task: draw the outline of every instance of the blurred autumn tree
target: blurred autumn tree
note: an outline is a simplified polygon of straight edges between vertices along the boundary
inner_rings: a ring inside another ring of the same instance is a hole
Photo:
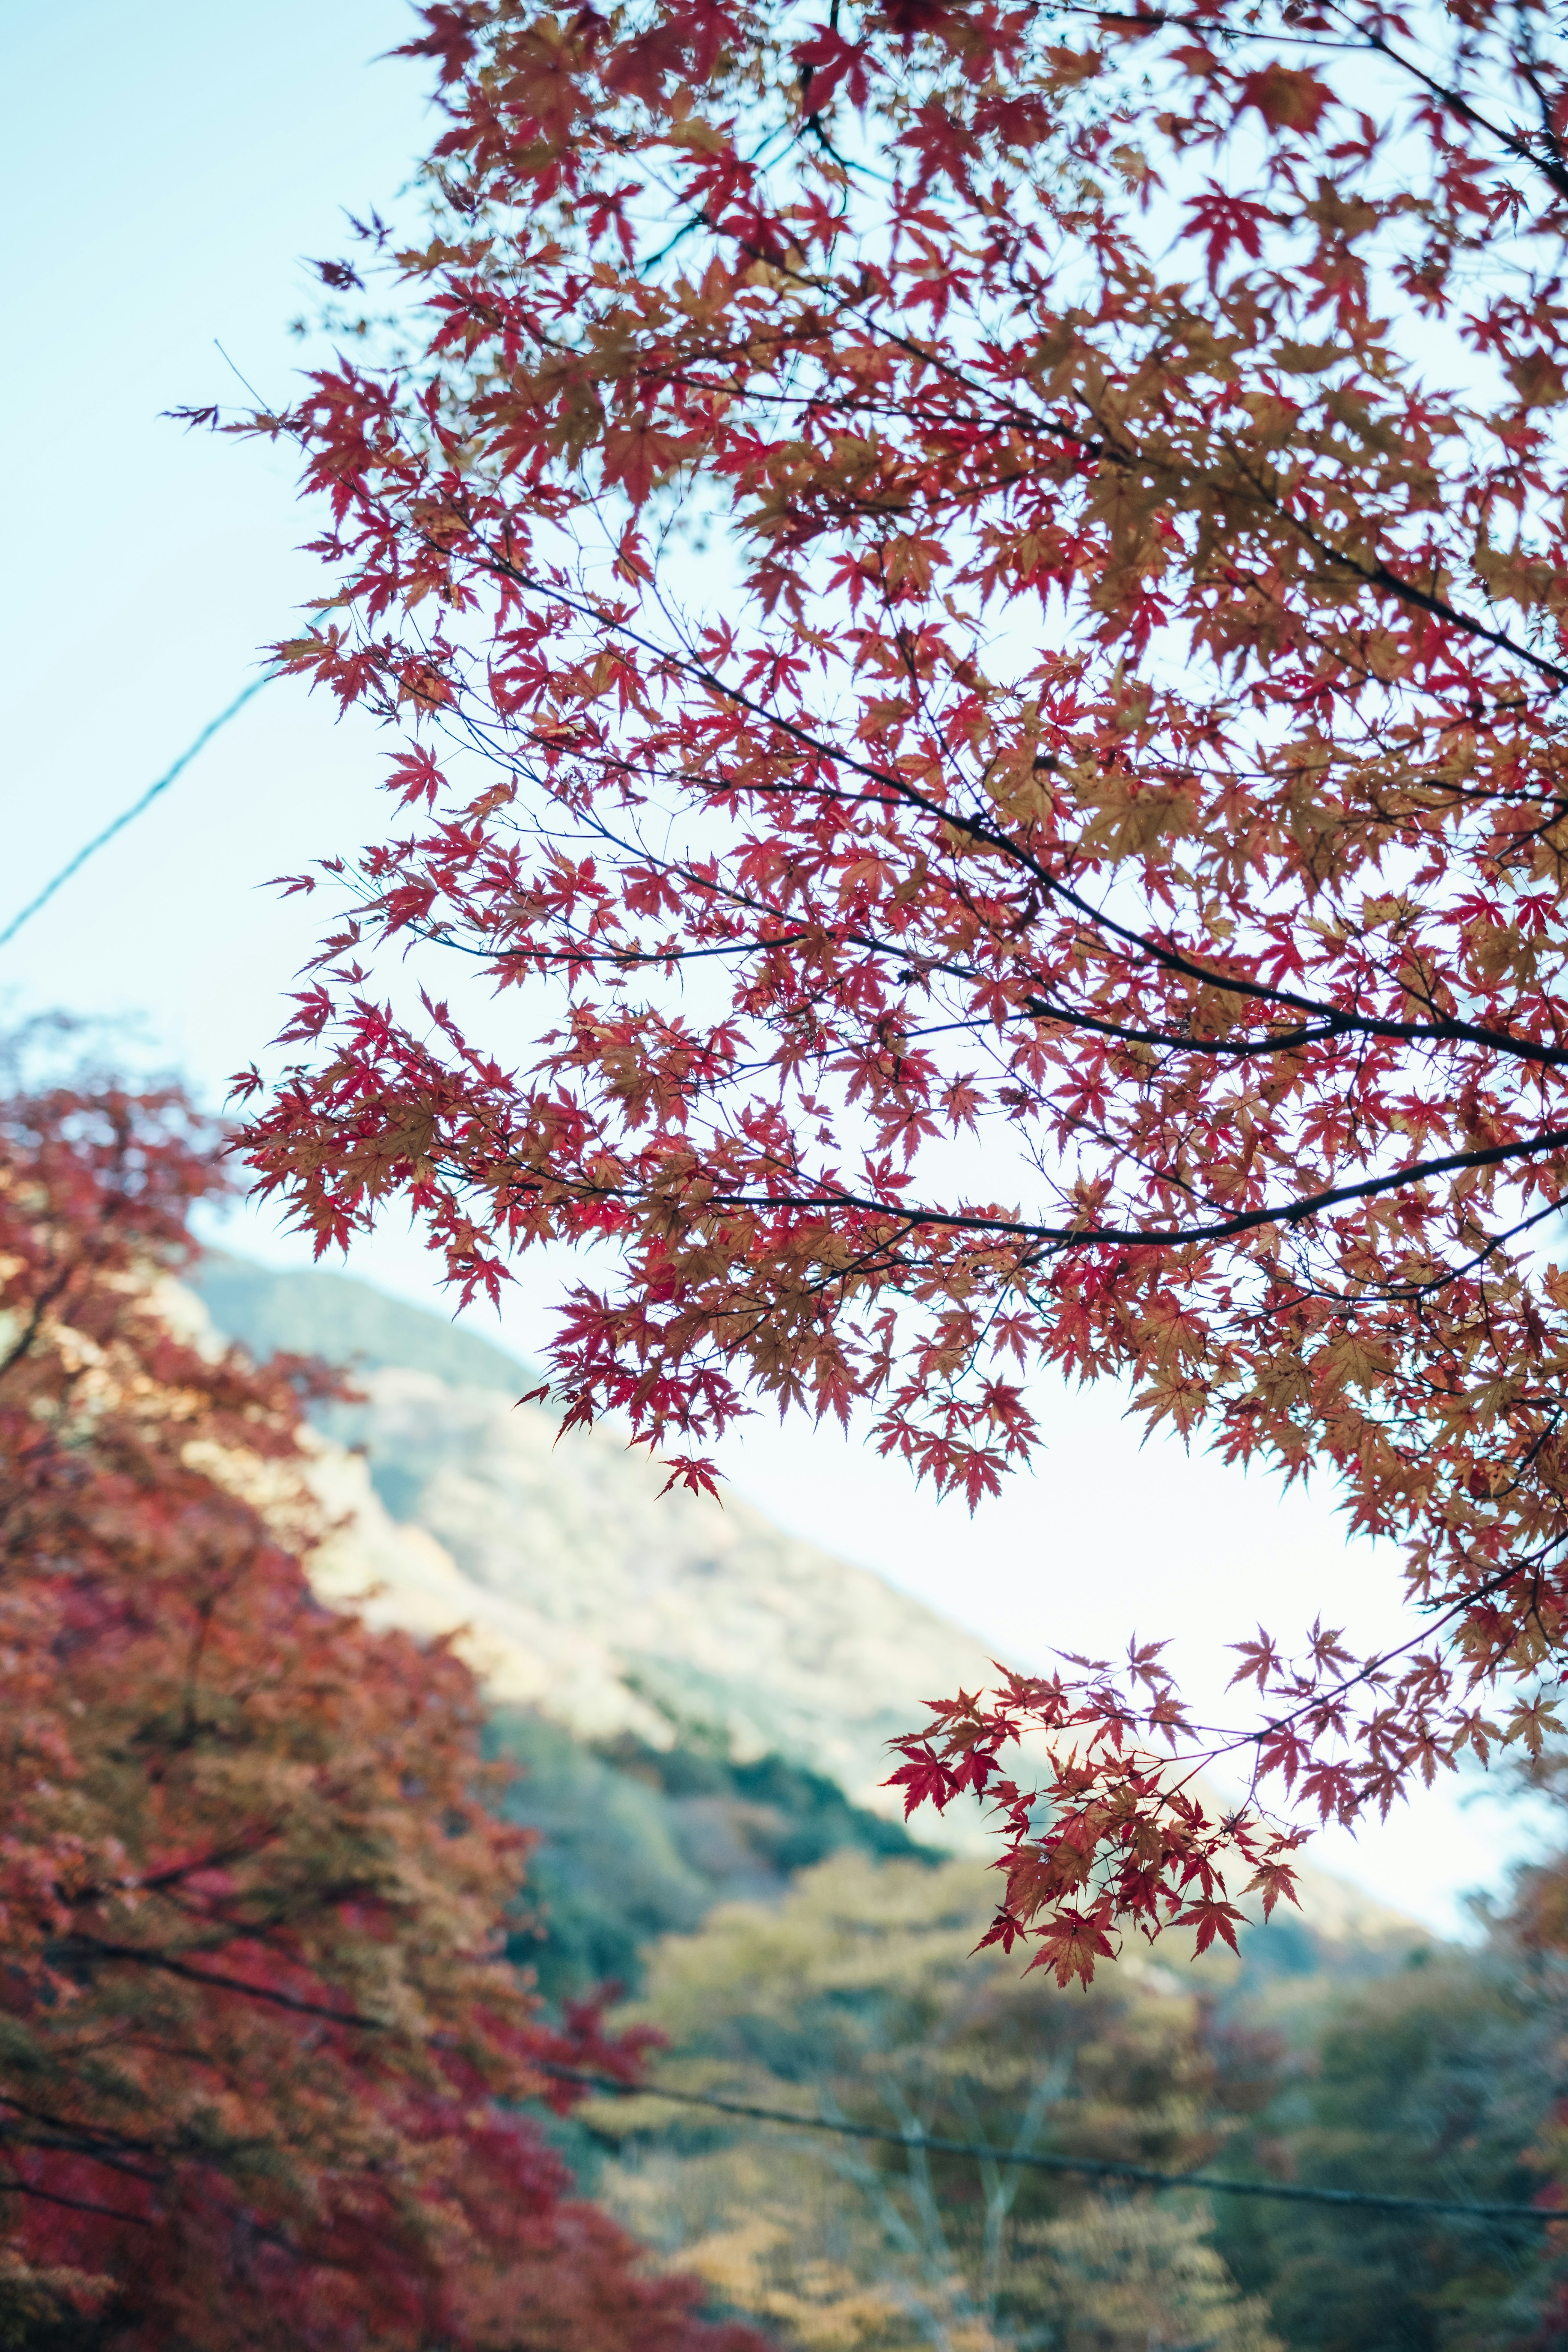
[[[455,1659],[315,1604],[300,1560],[319,1529],[300,1477],[300,1396],[321,1375],[286,1360],[259,1366],[180,1337],[163,1293],[192,1251],[186,1213],[218,1186],[214,1138],[178,1095],[99,1086],[0,1100],[0,2343],[182,2351],[466,2352],[478,2347],[691,2352],[729,2341],[697,2324],[692,2283],[644,2276],[637,2249],[605,2213],[575,2199],[563,2165],[515,2103],[552,2090],[536,2064],[567,2056],[625,2071],[638,2040],[605,2041],[589,2010],[551,2033],[500,1946],[527,1842],[495,1816],[472,1679]]]
[[[1123,1671],[1081,1663],[943,1710],[908,1759],[914,1801],[1004,1780],[1018,1729],[1044,1724],[1048,1827],[1025,1788],[1003,1815],[1016,1867],[1001,1922],[1068,1975],[1175,1915],[1228,1935],[1237,1864],[1268,1901],[1290,1888],[1291,1799],[1344,1821],[1499,1738],[1536,1744],[1553,1719],[1537,1673],[1568,1639],[1568,1277],[1537,1248],[1560,1215],[1568,1156],[1568,987],[1563,968],[1568,572],[1568,48],[1542,0],[1246,0],[1117,12],[984,0],[639,0],[564,13],[533,0],[432,0],[408,48],[439,73],[445,120],[428,164],[429,216],[400,248],[378,220],[326,282],[374,313],[393,284],[397,334],[329,360],[286,411],[239,421],[299,446],[331,601],[283,659],[395,730],[385,836],[324,863],[331,911],[277,1084],[248,1075],[254,1164],[325,1246],[405,1201],[467,1297],[534,1244],[602,1244],[595,1276],[574,1275],[552,1363],[571,1420],[618,1410],[694,1484],[713,1475],[700,1446],[754,1400],[849,1418],[938,1484],[981,1495],[1031,1450],[1051,1378],[1125,1381],[1140,1412],[1243,1462],[1331,1475],[1355,1526],[1405,1547],[1411,1638],[1371,1659],[1329,1626],[1261,1633],[1245,1654],[1261,1704],[1216,1727],[1190,1724],[1151,1643]],[[1286,1811],[1206,1809],[1191,1774],[1218,1750]]]
[[[1209,2158],[1269,2083],[1255,2052],[1206,2033],[1203,2000],[1160,1969],[1124,1961],[1082,1999],[1021,1983],[1016,1963],[971,1958],[988,1910],[984,1874],[969,1862],[932,1869],[844,1853],[804,1874],[782,1906],[722,1906],[695,1936],[667,1938],[649,1954],[647,1997],[627,2014],[670,2037],[660,2081],[797,2112],[1002,2146],[1187,2167]],[[674,2262],[695,2270],[732,2304],[764,2315],[802,2351],[995,2352],[1037,2345],[1143,2352],[1151,2341],[1269,2352],[1265,2305],[1241,2295],[1211,2242],[1205,2210],[1092,2194],[1086,2182],[1022,2168],[728,2122],[644,2099],[595,2102],[589,2119],[624,2150],[600,2184],[607,2201]]]

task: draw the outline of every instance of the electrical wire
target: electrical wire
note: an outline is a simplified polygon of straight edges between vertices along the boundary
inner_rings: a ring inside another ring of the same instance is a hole
[[[280,673],[273,668],[252,681],[222,712],[210,720],[172,766],[131,805],[79,851],[0,933],[0,949],[8,944],[21,929],[76,874],[86,862],[150,806],[179,776],[219,730]]]
[[[867,2125],[805,2116],[787,2111],[550,2064],[539,2064],[536,2070],[551,2078],[620,2095],[662,2099],[750,2119],[935,2153],[958,2155],[1080,2177],[1104,2178],[1163,2188],[1196,2189],[1237,2196],[1389,2211],[1552,2223],[1568,2221],[1568,2211],[1531,2205],[1439,2199],[1229,2178],[1195,2172],[1177,2173],[1135,2163],[1023,2151]]]

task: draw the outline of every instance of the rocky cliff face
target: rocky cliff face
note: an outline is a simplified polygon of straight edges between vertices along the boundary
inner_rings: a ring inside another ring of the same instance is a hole
[[[607,1428],[559,1438],[550,1412],[515,1401],[534,1376],[499,1349],[341,1276],[279,1274],[215,1255],[196,1283],[216,1328],[258,1352],[280,1347],[350,1363],[365,1402],[324,1415],[315,1483],[341,1525],[314,1570],[322,1595],[423,1635],[451,1634],[498,1704],[530,1707],[590,1743],[629,1735],[657,1748],[711,1745],[741,1762],[773,1753],[830,1775],[854,1801],[889,1813],[888,1738],[923,1721],[925,1698],[986,1681],[992,1662],[981,1643],[875,1575],[783,1532],[741,1498],[660,1495],[661,1474]],[[1311,1873],[1308,1907],[1316,1936],[1344,1945],[1425,1940],[1410,1924],[1340,1881]],[[942,1824],[943,1842],[975,1848],[984,1836],[978,1814]]]
[[[497,1349],[339,1276],[277,1275],[216,1256],[204,1265],[198,1286],[216,1327],[256,1350],[280,1346],[352,1361],[366,1402],[326,1414],[316,1484],[343,1526],[318,1566],[321,1589],[342,1600],[369,1592],[367,1614],[429,1634],[464,1629],[460,1646],[500,1702],[531,1705],[591,1741],[629,1733],[655,1746],[714,1741],[741,1761],[775,1751],[829,1773],[857,1802],[889,1807],[887,1739],[923,1721],[925,1697],[987,1678],[992,1662],[980,1643],[872,1574],[782,1532],[741,1498],[660,1495],[663,1475],[607,1429],[559,1437],[550,1412],[515,1402],[531,1375]]]
[[[712,1739],[742,1760],[773,1751],[816,1763],[859,1802],[871,1802],[888,1771],[887,1739],[923,1720],[922,1698],[986,1676],[991,1663],[979,1643],[874,1577],[779,1530],[742,1500],[660,1494],[661,1474],[607,1433],[574,1433],[562,1442],[548,1413],[478,1387],[454,1387],[420,1370],[384,1368],[363,1376],[367,1403],[338,1417],[333,1433],[367,1451],[322,1460],[324,1486],[357,1520],[334,1547],[329,1572],[340,1588],[366,1562],[385,1585],[377,1609],[405,1623],[416,1605],[431,1631],[470,1622],[467,1651],[499,1698],[532,1704],[590,1739],[630,1731],[654,1745]]]

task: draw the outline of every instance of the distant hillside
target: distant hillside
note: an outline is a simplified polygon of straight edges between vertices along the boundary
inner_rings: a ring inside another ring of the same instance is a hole
[[[696,1930],[717,1903],[739,1899],[777,1899],[797,1872],[848,1847],[867,1858],[945,1859],[911,1841],[898,1823],[852,1806],[834,1782],[774,1755],[745,1765],[684,1747],[655,1751],[629,1739],[596,1753],[538,1714],[501,1708],[491,1717],[490,1750],[521,1768],[502,1801],[507,1816],[529,1827],[541,1842],[529,1859],[525,1915],[509,1945],[513,1958],[534,1970],[543,1994],[555,2000],[582,1996],[607,1979],[637,1990],[648,1948],[664,1935]]]
[[[921,1721],[928,1696],[987,1680],[992,1660],[981,1643],[871,1573],[782,1531],[742,1497],[660,1496],[661,1473],[607,1428],[560,1438],[553,1415],[514,1402],[535,1377],[501,1349],[340,1275],[280,1273],[215,1255],[195,1282],[217,1328],[259,1353],[281,1347],[351,1364],[366,1402],[326,1411],[316,1484],[342,1528],[315,1565],[319,1591],[427,1637],[454,1633],[500,1715],[540,1716],[600,1749],[707,1755],[743,1768],[773,1757],[835,1782],[853,1804],[885,1816],[898,1809],[885,1781],[889,1738]],[[1268,1931],[1269,1968],[1286,1975],[1315,1965],[1318,1945],[1405,1951],[1422,1931],[1342,1881],[1310,1873],[1309,1945],[1290,1927]],[[942,1824],[944,1843],[978,1848],[983,1832],[977,1814]]]
[[[368,1370],[391,1366],[416,1368],[450,1384],[496,1391],[514,1398],[538,1379],[505,1349],[426,1310],[395,1299],[359,1281],[326,1270],[278,1271],[217,1251],[206,1254],[191,1280],[218,1329],[259,1356],[277,1351],[318,1355],[353,1369]]]
[[[887,1739],[922,1719],[927,1694],[985,1677],[991,1663],[984,1645],[872,1574],[782,1532],[739,1496],[659,1496],[664,1475],[607,1429],[559,1439],[556,1419],[539,1406],[515,1404],[530,1375],[500,1350],[341,1276],[281,1274],[220,1257],[201,1268],[197,1286],[217,1327],[258,1352],[279,1346],[353,1362],[366,1403],[326,1411],[322,1427],[351,1454],[323,1460],[321,1483],[336,1513],[354,1516],[353,1534],[335,1545],[322,1573],[342,1595],[374,1580],[384,1588],[371,1612],[432,1634],[468,1625],[468,1653],[500,1702],[536,1707],[587,1738],[636,1738],[656,1748],[705,1741],[744,1761],[775,1752],[829,1773],[855,1801],[886,1808]]]

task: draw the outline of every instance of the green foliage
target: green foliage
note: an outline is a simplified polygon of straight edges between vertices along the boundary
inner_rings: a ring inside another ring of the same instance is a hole
[[[1335,1993],[1255,2132],[1227,2152],[1232,2169],[1254,2175],[1276,2169],[1304,2182],[1454,2200],[1530,2202],[1542,2187],[1540,2168],[1528,2161],[1549,2107],[1559,2034],[1502,1950],[1473,1958],[1436,1955],[1375,1983]],[[1220,2199],[1215,2238],[1238,2279],[1265,2296],[1293,2352],[1475,2352],[1516,2341],[1528,2323],[1542,2274],[1541,2230],[1485,2220],[1447,2221]]]
[[[1016,1960],[973,1951],[988,1913],[985,1873],[969,1862],[931,1870],[846,1850],[803,1874],[782,1903],[723,1905],[696,1936],[669,1937],[650,1956],[647,1995],[632,2015],[668,2035],[662,2081],[819,2116],[997,2144],[1186,2167],[1211,2156],[1224,2137],[1228,2078],[1205,2039],[1205,2002],[1163,1969],[1124,1962],[1079,1996],[1021,1979]],[[1258,2352],[1269,2342],[1262,2304],[1241,2295],[1207,2239],[1204,2210],[1095,2196],[1086,2181],[993,2163],[743,2125],[647,2100],[598,2106],[592,2120],[622,2148],[600,2186],[612,2206],[676,2263],[801,2347],[987,2352],[1048,2342],[1142,2351],[1154,2339]]]
[[[520,1768],[502,1802],[508,1817],[539,1836],[530,1872],[531,1911],[510,1939],[512,1958],[535,1970],[541,1990],[553,2002],[582,1996],[607,1979],[635,1990],[644,1979],[643,1948],[668,1933],[694,1931],[717,1902],[738,1896],[778,1896],[792,1874],[847,1847],[867,1854],[921,1856],[903,1828],[853,1805],[835,1783],[774,1755],[743,1763],[687,1745],[658,1751],[629,1738],[598,1753],[536,1714],[505,1708],[493,1714],[488,1732],[489,1753]]]

